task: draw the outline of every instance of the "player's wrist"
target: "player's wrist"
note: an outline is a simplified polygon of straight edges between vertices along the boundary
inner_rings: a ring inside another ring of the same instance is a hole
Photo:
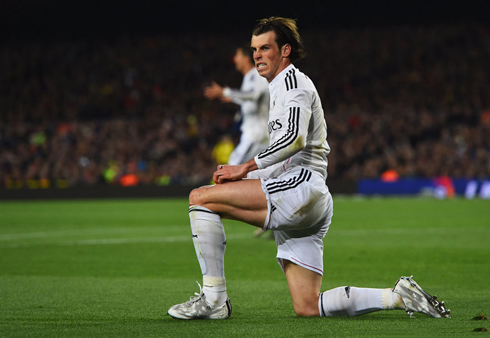
[[[221,95],[222,93],[222,96],[229,98],[231,95],[231,88],[227,87],[223,87],[222,91]]]
[[[242,164],[242,166],[245,170],[247,174],[248,173],[250,172],[258,169],[258,167],[255,161],[256,160],[252,158],[252,159]]]

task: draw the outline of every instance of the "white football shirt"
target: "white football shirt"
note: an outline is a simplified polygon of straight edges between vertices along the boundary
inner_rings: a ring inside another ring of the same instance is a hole
[[[268,127],[270,136],[270,143],[267,149],[255,156],[255,160],[260,170],[267,167],[271,177],[275,177],[291,168],[298,166],[310,169],[320,174],[326,179],[327,175],[327,156],[330,150],[327,140],[327,127],[321,102],[317,91],[312,81],[302,72],[291,64],[274,78],[269,84],[270,102]]]

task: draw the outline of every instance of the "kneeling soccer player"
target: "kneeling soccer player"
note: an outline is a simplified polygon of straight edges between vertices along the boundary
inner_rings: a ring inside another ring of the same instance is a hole
[[[191,192],[189,212],[193,240],[203,276],[203,287],[198,295],[185,303],[172,306],[167,312],[173,317],[181,319],[225,319],[231,316],[232,308],[227,294],[224,272],[224,257],[226,240],[221,218],[238,220],[274,232],[277,248],[277,260],[286,277],[296,314],[300,316],[354,316],[380,310],[403,309],[410,313],[421,312],[433,317],[449,317],[449,310],[419,287],[411,277],[401,277],[392,289],[377,289],[350,287],[340,287],[320,293],[323,271],[323,239],[329,228],[333,212],[333,200],[325,183],[327,175],[327,156],[330,150],[327,140],[327,129],[320,98],[312,81],[292,64],[305,54],[295,21],[291,19],[274,17],[260,21],[254,28],[251,42],[256,70],[269,81],[270,101],[269,122],[270,146],[249,161],[240,165],[219,165],[212,178],[217,185],[198,188]]]

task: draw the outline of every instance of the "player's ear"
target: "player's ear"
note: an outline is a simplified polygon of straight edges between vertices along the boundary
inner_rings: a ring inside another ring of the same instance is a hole
[[[291,53],[291,48],[290,44],[285,44],[284,46],[283,44],[282,51],[282,56],[285,57],[289,57]]]

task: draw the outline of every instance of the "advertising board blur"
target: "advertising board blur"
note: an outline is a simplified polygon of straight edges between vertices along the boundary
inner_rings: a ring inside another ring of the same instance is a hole
[[[410,178],[387,181],[379,179],[363,179],[358,182],[358,193],[365,195],[412,195],[433,196],[437,198],[451,198],[458,195],[463,196],[468,199],[478,198],[485,199],[490,199],[490,179],[453,179],[445,176],[432,179],[424,179]]]

